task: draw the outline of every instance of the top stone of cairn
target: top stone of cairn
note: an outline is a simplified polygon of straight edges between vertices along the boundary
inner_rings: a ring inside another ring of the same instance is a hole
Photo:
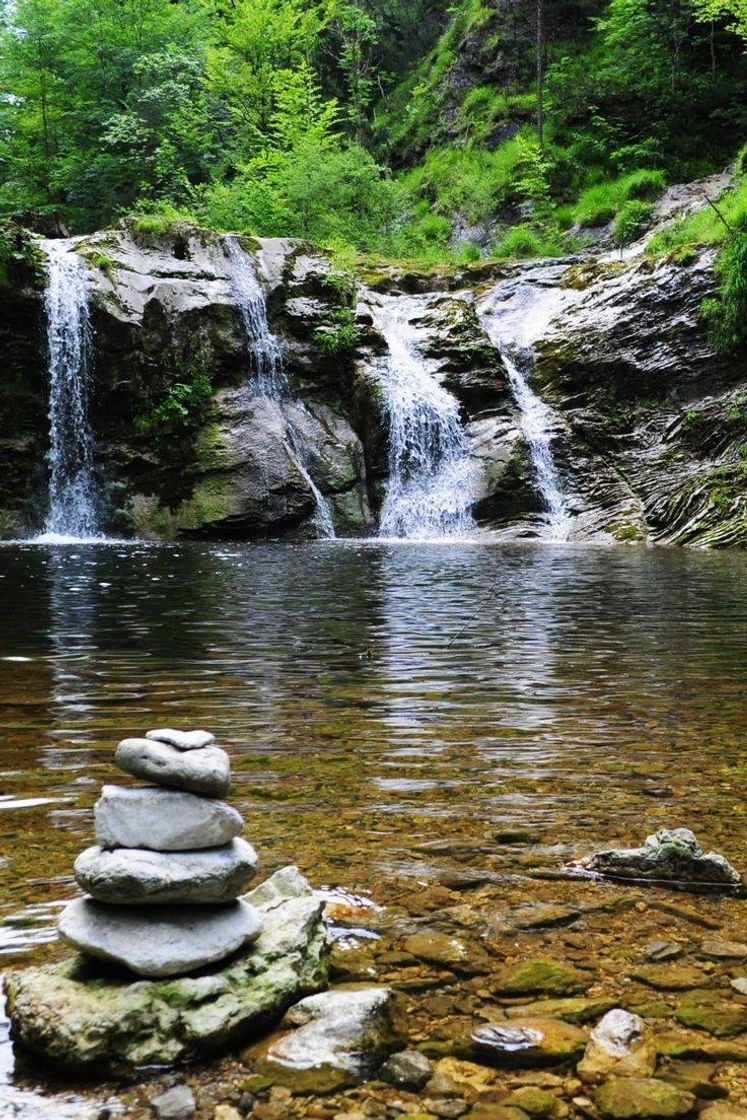
[[[201,729],[197,729],[190,731],[182,731],[169,728],[149,730],[146,734],[146,738],[158,742],[165,743],[182,751],[200,749],[214,742],[216,736]]]

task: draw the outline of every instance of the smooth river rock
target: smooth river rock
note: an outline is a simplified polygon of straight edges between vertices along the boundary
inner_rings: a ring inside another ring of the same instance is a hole
[[[161,852],[194,850],[224,845],[240,834],[244,823],[241,814],[231,805],[185,792],[154,787],[127,788],[114,785],[105,785],[94,808],[96,840],[102,848],[146,848]]]
[[[262,915],[251,905],[238,901],[208,908],[166,906],[156,909],[148,907],[115,907],[90,899],[75,899],[67,905],[60,916],[59,933],[74,947],[97,958],[119,964],[144,977],[175,977],[222,960],[258,937],[262,927]]]
[[[291,1007],[280,1027],[295,1028],[269,1045],[265,1059],[258,1067],[259,1075],[299,1092],[326,1091],[354,1082],[373,1070],[386,1055],[397,1037],[394,1012],[395,998],[393,990],[384,986],[325,992],[308,997]]]
[[[733,886],[741,884],[741,876],[722,855],[712,852],[706,853],[701,847],[692,831],[686,828],[677,828],[670,830],[662,830],[648,837],[642,847],[633,849],[609,849],[600,851],[582,859],[577,866],[581,869],[616,878]]]
[[[212,745],[197,750],[183,751],[171,745],[153,740],[132,738],[123,740],[117,747],[115,758],[116,765],[126,773],[165,786],[182,790],[206,797],[226,797],[230,786],[230,764],[228,754],[220,748]]]
[[[198,729],[187,732],[169,728],[149,730],[146,734],[146,739],[161,742],[171,745],[182,751],[192,750],[204,748],[215,741],[215,736],[208,732]]]
[[[74,872],[77,883],[96,900],[117,905],[160,904],[210,904],[227,902],[237,898],[254,876],[257,864],[257,856],[252,846],[244,839],[233,839],[229,844],[200,851],[176,852],[159,852],[135,848],[104,849],[98,846],[89,847],[76,858]]]
[[[80,1072],[130,1074],[138,1067],[182,1063],[217,1052],[248,1039],[297,1000],[326,986],[330,943],[322,919],[323,903],[306,883],[304,892],[285,897],[274,888],[265,909],[258,905],[264,924],[259,936],[246,951],[206,975],[165,980],[141,980],[125,984],[120,977],[113,978],[95,962],[77,955],[59,963],[6,973],[5,984],[14,1039],[52,1065]],[[257,890],[248,895],[250,902],[259,897]],[[152,921],[153,911],[145,910],[145,918]]]

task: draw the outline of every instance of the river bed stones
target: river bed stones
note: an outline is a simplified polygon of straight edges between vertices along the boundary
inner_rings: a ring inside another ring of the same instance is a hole
[[[146,739],[130,738],[122,741],[117,748],[115,760],[120,769],[133,776],[165,786],[207,797],[226,797],[230,787],[230,765],[228,755],[219,747],[209,745],[196,750],[185,751],[166,743]]]
[[[104,849],[129,848],[146,848],[161,852],[194,850],[227,844],[243,830],[243,820],[238,810],[228,804],[183,792],[155,787],[126,788],[113,785],[105,785],[94,809],[96,842]]]
[[[117,848],[111,852],[96,845],[87,849],[75,860],[74,871],[78,884],[96,899],[116,905],[222,903],[235,899],[248,885],[256,872],[257,856],[251,845],[242,839],[234,838],[226,844],[199,851],[163,852],[133,848]]]
[[[705,853],[692,831],[686,828],[663,829],[648,837],[642,847],[630,849],[605,849],[586,857],[574,865],[577,869],[615,878],[732,887],[741,884],[741,876],[722,855],[712,852]]]

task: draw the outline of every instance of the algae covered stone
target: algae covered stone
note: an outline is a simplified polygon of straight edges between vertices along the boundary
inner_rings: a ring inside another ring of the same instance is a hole
[[[589,987],[591,980],[573,967],[559,961],[536,958],[511,967],[497,978],[495,989],[496,995],[508,995],[543,994],[557,996],[567,996],[576,994]]]
[[[31,1052],[39,1054],[52,1065],[78,1071],[86,1070],[123,1075],[140,1066],[171,1064],[195,1059],[249,1039],[253,1033],[279,1017],[296,999],[326,987],[329,943],[322,919],[323,904],[306,883],[306,892],[283,898],[273,891],[273,900],[262,913],[263,930],[247,951],[205,975],[164,980],[141,980],[134,982],[77,956],[58,964],[10,972],[4,977],[13,1038]]]
[[[582,869],[617,878],[668,881],[729,886],[741,884],[741,876],[722,855],[703,850],[691,830],[684,828],[662,830],[648,837],[642,847],[631,849],[610,849],[602,850],[582,859],[577,866]]]
[[[581,1057],[587,1043],[587,1033],[581,1028],[559,1020],[527,1017],[523,1019],[486,1024],[476,1029],[471,1036],[472,1044],[481,1055],[500,1065],[550,1065]]]
[[[645,1078],[623,1077],[609,1079],[595,1094],[596,1103],[603,1114],[617,1120],[629,1120],[677,1117],[687,1115],[695,1106],[695,1098],[692,1094],[656,1078]]]

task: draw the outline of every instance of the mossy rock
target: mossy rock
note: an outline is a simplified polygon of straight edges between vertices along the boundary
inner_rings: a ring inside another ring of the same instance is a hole
[[[695,1104],[695,1096],[664,1081],[654,1078],[634,1078],[624,1077],[610,1079],[595,1094],[596,1103],[602,1113],[616,1120],[634,1120],[634,1118],[663,1118],[684,1116],[691,1112]]]
[[[732,1037],[747,1031],[747,1005],[725,1000],[720,993],[712,991],[694,990],[683,997],[678,1003],[675,1014],[677,1019],[686,1026],[701,1029],[717,1037]]]
[[[512,967],[498,977],[495,991],[496,995],[521,995],[538,993],[559,996],[569,996],[583,991],[591,984],[591,979],[571,966],[559,961],[537,958]]]

